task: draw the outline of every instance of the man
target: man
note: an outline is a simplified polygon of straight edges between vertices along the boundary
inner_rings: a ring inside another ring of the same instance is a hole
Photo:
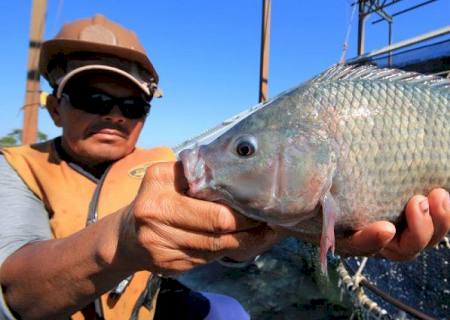
[[[41,144],[4,149],[0,164],[1,181],[0,198],[3,208],[0,218],[0,271],[1,297],[0,317],[48,319],[59,318],[90,319],[103,317],[107,319],[142,318],[167,318],[168,310],[158,311],[158,275],[174,276],[195,266],[226,257],[230,260],[244,261],[257,255],[285,236],[284,231],[273,229],[264,224],[247,219],[222,205],[189,198],[184,193],[187,188],[181,166],[168,148],[138,149],[135,145],[150,108],[150,99],[158,94],[158,76],[135,34],[101,15],[65,25],[55,39],[45,42],[41,54],[40,71],[54,89],[46,104],[54,123],[62,128],[62,137]],[[410,259],[428,245],[433,245],[448,232],[450,224],[450,198],[444,190],[438,190],[430,195],[430,206],[424,196],[416,196],[408,205],[406,215],[408,228],[398,236],[392,223],[377,222],[339,242],[336,248],[351,254],[380,254],[393,259]],[[196,309],[196,301],[205,297],[189,295],[185,300],[174,301],[171,309],[181,308],[186,318],[201,319],[214,309],[214,299],[209,300],[211,310],[205,313]],[[240,312],[232,300],[228,300],[229,312]]]

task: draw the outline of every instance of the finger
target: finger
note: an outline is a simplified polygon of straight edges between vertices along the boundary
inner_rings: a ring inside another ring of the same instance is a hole
[[[268,250],[275,244],[286,236],[277,232],[266,225],[264,225],[257,228],[252,229],[247,232],[243,232],[236,235],[240,243],[239,248],[226,252],[225,256],[237,261],[244,261],[253,258],[258,255]]]
[[[394,240],[382,251],[382,254],[393,260],[412,260],[419,252],[425,248],[432,238],[434,231],[433,222],[429,213],[429,208],[428,199],[421,195],[415,195],[408,203],[405,210],[406,226],[405,230],[396,236]]]
[[[148,168],[143,182],[141,186],[139,201],[137,201],[137,208],[141,207],[144,212],[142,218],[148,218],[157,220],[171,225],[189,230],[201,232],[226,233],[230,232],[243,231],[254,227],[261,223],[237,213],[223,205],[206,201],[191,198],[180,192],[179,188],[186,182],[183,173],[183,169],[180,162],[168,162],[154,164]],[[179,182],[175,181],[179,178]],[[174,187],[176,183],[178,187]]]
[[[189,225],[192,219],[195,220],[192,226],[196,231],[203,231],[220,234],[234,232],[244,231],[255,227],[262,224],[262,222],[249,218],[237,212],[225,205],[217,203],[186,197],[182,197],[182,206],[186,211],[183,218],[179,217],[181,222],[181,226]],[[197,222],[201,222],[201,229],[195,229]]]
[[[145,191],[149,192],[156,189],[169,189],[178,192],[183,193],[187,190],[188,184],[184,176],[183,170],[181,162],[161,162],[155,163],[151,165],[147,168],[145,176],[144,176],[142,185],[145,189]]]
[[[209,261],[219,257],[230,251],[237,249],[243,244],[250,245],[257,245],[261,239],[265,237],[265,226],[259,226],[248,231],[228,234],[208,234],[191,232],[168,226],[159,226],[153,226],[151,230],[145,231],[140,234],[140,243],[153,252],[156,248],[160,251],[169,250],[186,250],[194,252],[197,251],[197,256],[201,256]]]
[[[197,265],[204,264],[213,260],[216,260],[225,256],[237,261],[245,261],[255,257],[256,256],[269,249],[276,243],[282,239],[283,237],[267,226],[261,226],[261,227],[253,229],[247,232],[238,233],[234,235],[235,240],[240,246],[216,251],[190,248],[188,249],[180,249],[184,254],[186,259]]]
[[[168,225],[182,229],[198,232],[222,234],[240,231],[244,231],[253,228],[262,223],[237,213],[225,205],[219,204],[178,195],[171,192],[147,195],[142,195],[136,203],[134,210],[137,221],[143,224],[156,221]]]
[[[434,189],[428,196],[430,209],[430,213],[433,223],[434,229],[434,233],[428,245],[429,247],[436,245],[450,230],[450,197],[448,192],[443,189]]]
[[[396,231],[395,227],[393,224],[386,221],[378,221],[367,226],[361,230],[355,232],[354,234],[347,238],[337,239],[336,245],[337,251],[352,255],[370,256],[378,252],[390,242],[394,238]]]
[[[164,276],[175,276],[181,273],[200,265],[204,265],[210,261],[201,256],[196,255],[195,251],[169,250],[165,250],[164,255],[159,261],[155,261],[152,265],[148,267],[150,271],[161,274]]]

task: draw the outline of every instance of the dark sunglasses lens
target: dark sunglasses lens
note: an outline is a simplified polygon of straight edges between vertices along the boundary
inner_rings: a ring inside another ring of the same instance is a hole
[[[106,95],[102,93],[94,93],[92,94],[87,94],[85,97],[85,105],[86,111],[93,114],[104,115],[110,113],[113,107],[113,99],[107,95]]]
[[[101,93],[78,92],[73,94],[66,94],[69,98],[71,105],[75,108],[92,114],[103,115],[108,115],[116,104],[118,106],[123,116],[132,119],[138,119],[147,115],[150,109],[150,104],[142,99],[134,98],[114,98],[106,94]]]
[[[105,115],[111,112],[113,106],[113,102],[112,98],[102,93],[75,92],[75,93],[66,94],[69,98],[70,104],[75,108],[84,111],[88,113],[100,115]]]
[[[128,118],[133,119],[138,119],[143,117],[147,115],[150,109],[150,105],[146,102],[142,100],[134,99],[125,99],[121,101],[120,105],[120,109],[123,115]]]

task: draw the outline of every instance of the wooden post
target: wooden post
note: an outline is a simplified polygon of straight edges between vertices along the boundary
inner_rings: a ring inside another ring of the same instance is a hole
[[[45,27],[45,19],[47,3],[47,0],[33,0],[32,4],[32,8],[30,28],[30,35],[28,61],[27,76],[25,98],[23,109],[24,116],[23,121],[22,144],[28,144],[36,142],[37,138],[38,110],[40,103],[40,92],[39,73],[38,69],[40,48],[41,47],[43,35]]]
[[[271,0],[263,0],[262,28],[261,43],[260,73],[259,96],[259,103],[266,101],[268,97],[268,80],[269,58],[270,32],[271,6]]]

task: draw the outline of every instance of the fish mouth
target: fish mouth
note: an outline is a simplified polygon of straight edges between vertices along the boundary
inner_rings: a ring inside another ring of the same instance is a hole
[[[179,157],[183,165],[184,173],[189,185],[188,195],[198,198],[208,198],[212,192],[211,188],[212,182],[212,174],[210,169],[204,159],[200,154],[200,147],[195,149],[188,149],[184,150],[180,153]]]

